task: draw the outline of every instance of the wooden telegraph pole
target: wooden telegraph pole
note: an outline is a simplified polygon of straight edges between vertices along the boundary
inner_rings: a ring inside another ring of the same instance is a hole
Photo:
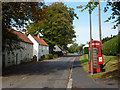
[[[91,50],[90,51],[90,55],[91,67],[91,75],[93,75],[93,67],[92,54],[92,31],[91,18],[91,12],[92,14],[91,9],[91,3],[89,7],[89,11],[90,23],[90,46]],[[79,5],[81,6],[77,6],[77,8],[82,8],[84,6]]]
[[[102,47],[102,41],[101,28],[101,21],[100,8],[100,0],[98,0],[98,5],[99,17],[99,33],[101,45]]]
[[[91,4],[89,7],[89,11],[90,23],[90,49],[91,47],[90,54],[91,66],[91,75],[93,75],[93,65],[92,52],[92,30],[91,17]]]

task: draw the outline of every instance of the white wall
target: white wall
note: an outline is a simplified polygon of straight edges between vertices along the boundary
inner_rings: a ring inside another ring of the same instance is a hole
[[[118,32],[120,32],[120,24],[118,24]]]
[[[56,51],[63,51],[56,45],[55,45],[53,50]]]
[[[37,56],[37,60],[38,62],[40,58],[41,60],[41,56],[48,54],[49,54],[49,46],[46,46],[38,44],[38,43],[29,33],[28,37],[33,43],[33,56],[36,55]]]
[[[45,55],[46,57],[46,54],[49,54],[49,46],[39,45],[39,49],[40,55],[41,56]]]
[[[40,59],[39,54],[39,45],[35,39],[29,34],[28,37],[32,42],[33,44],[33,56],[36,55],[37,57],[37,61]]]
[[[22,50],[15,50],[11,52],[12,51],[7,51],[7,50],[3,53],[5,56],[5,67],[10,66],[16,64],[20,64],[21,61],[26,62],[31,61],[33,57],[33,44],[31,44],[24,42],[20,42],[20,45],[25,48]]]
[[[87,45],[83,46],[83,50],[85,47],[89,47],[89,44],[85,44]]]

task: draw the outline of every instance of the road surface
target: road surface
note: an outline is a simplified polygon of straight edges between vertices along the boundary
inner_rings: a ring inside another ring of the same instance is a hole
[[[15,70],[15,71],[7,75],[3,76],[2,81],[3,82],[2,85],[3,88],[69,88],[67,87],[74,88],[111,88],[111,87],[115,88],[117,87],[117,83],[116,85],[106,85],[102,82],[100,81],[96,81],[93,79],[87,77],[88,73],[85,73],[82,68],[79,61],[80,55],[67,55],[69,56],[59,58],[54,60],[46,60],[42,62],[36,62],[28,64],[23,65]]]

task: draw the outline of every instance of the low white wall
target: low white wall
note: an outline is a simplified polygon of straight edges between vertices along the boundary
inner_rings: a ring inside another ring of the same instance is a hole
[[[25,48],[22,50],[15,50],[11,52],[12,51],[5,51],[3,54],[3,58],[5,61],[5,67],[10,66],[16,64],[20,64],[21,61],[24,61],[22,62],[27,61],[25,62],[30,61],[31,61],[33,57],[33,45],[28,43],[22,42],[20,42],[20,45]]]

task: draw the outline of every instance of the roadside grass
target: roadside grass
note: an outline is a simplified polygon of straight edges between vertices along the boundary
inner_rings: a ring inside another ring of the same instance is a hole
[[[118,57],[116,56],[107,56],[103,55],[104,62],[103,66],[103,70],[104,69],[106,70],[103,72],[95,73],[93,76],[89,75],[87,76],[89,77],[94,78],[98,78],[109,79],[107,78],[111,79],[109,78],[113,79],[111,78],[117,79],[118,77]],[[84,54],[86,55],[81,56],[80,61],[81,61],[81,65],[82,65],[84,70],[87,72],[89,72],[88,56],[88,54]]]
[[[85,72],[89,72],[89,67],[88,58],[88,54],[84,54],[84,55],[80,57],[80,63],[82,66]]]
[[[67,53],[67,55],[71,55],[75,53]]]

